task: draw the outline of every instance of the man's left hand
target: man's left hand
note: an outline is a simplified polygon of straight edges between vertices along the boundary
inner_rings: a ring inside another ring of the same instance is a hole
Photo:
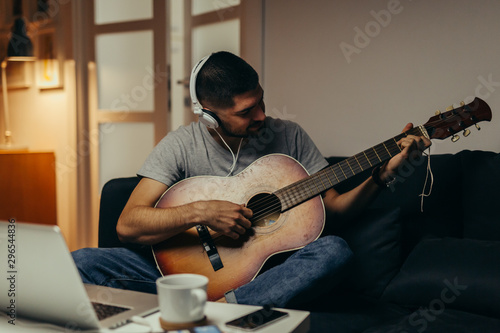
[[[425,137],[421,136],[408,135],[403,138],[397,142],[397,143],[401,150],[401,152],[389,160],[387,164],[382,167],[380,171],[380,178],[384,180],[393,177],[398,174],[398,170],[401,165],[411,157],[413,159],[419,158],[424,150],[428,148],[432,144],[430,140]],[[406,132],[413,128],[413,123],[408,123],[404,128],[402,132]]]

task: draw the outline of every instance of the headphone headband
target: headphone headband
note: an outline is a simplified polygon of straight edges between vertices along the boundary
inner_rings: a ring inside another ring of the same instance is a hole
[[[219,120],[216,114],[210,111],[203,108],[197,97],[196,92],[196,82],[198,74],[201,69],[211,55],[207,55],[200,60],[193,68],[191,73],[190,82],[190,94],[193,106],[193,110],[194,114],[198,115],[201,122],[210,128],[215,128],[219,127]]]
[[[196,114],[201,115],[203,107],[201,105],[197,97],[196,92],[196,80],[199,72],[205,63],[210,57],[210,55],[208,55],[204,57],[193,67],[191,74],[190,83],[190,94],[192,101],[195,115]]]

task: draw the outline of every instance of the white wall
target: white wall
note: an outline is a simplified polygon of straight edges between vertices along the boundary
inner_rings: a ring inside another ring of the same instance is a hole
[[[434,140],[432,153],[456,152],[465,149],[490,150],[500,152],[500,65],[499,19],[500,2],[493,0],[447,0],[437,1],[425,0],[341,1],[319,0],[308,1],[290,0],[267,0],[264,4],[265,17],[263,82],[266,93],[266,104],[269,115],[279,115],[293,119],[305,127],[324,155],[350,156],[398,134],[408,121],[418,125],[424,124],[438,109],[442,110],[471,96],[480,96],[492,107],[493,119],[490,123],[482,122],[480,133],[474,127],[470,136],[452,144],[450,140]],[[341,45],[345,50],[356,51],[351,53],[342,50]]]
[[[57,221],[68,243],[70,250],[76,249],[74,245],[80,236],[77,232],[75,223],[77,219],[77,171],[81,158],[81,147],[77,147],[76,138],[77,121],[76,117],[75,92],[75,63],[72,59],[72,45],[71,41],[72,27],[71,2],[66,1],[62,2],[54,2],[50,9],[49,15],[53,21],[49,25],[54,26],[56,33],[56,45],[64,60],[62,73],[64,76],[62,88],[41,90],[36,83],[35,70],[28,70],[28,74],[32,83],[28,88],[9,90],[9,108],[11,115],[11,128],[13,132],[15,143],[28,146],[30,151],[50,151],[55,153],[56,162],[54,166],[56,174]],[[29,26],[29,33],[35,36],[38,28],[36,24]],[[32,13],[26,16],[31,23],[37,16]],[[3,128],[3,120],[0,120],[0,128]],[[32,42],[36,43],[36,38],[32,38]],[[84,149],[84,153],[88,150]]]
[[[76,113],[74,102],[74,75],[75,67],[73,61],[66,61],[64,65],[64,87],[60,89],[46,90],[41,90],[34,84],[26,89],[13,90],[9,91],[9,101],[11,116],[11,126],[16,144],[27,145],[30,151],[47,151],[54,152],[56,161],[54,166],[56,175],[57,217],[57,222],[63,233],[71,250],[73,249],[76,214],[76,175],[78,163],[78,150],[75,145]],[[44,196],[44,192],[38,195]],[[0,124],[1,129],[4,124]],[[33,72],[29,73],[34,76]]]

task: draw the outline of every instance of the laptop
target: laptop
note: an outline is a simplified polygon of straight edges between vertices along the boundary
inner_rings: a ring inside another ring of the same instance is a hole
[[[12,221],[0,221],[0,271],[2,275],[0,282],[0,311],[7,312],[7,320],[20,320],[28,318],[51,323],[64,327],[68,330],[87,329],[115,328],[127,323],[132,316],[145,316],[158,310],[157,295],[124,290],[106,287],[83,284],[81,278],[58,226],[16,222]]]

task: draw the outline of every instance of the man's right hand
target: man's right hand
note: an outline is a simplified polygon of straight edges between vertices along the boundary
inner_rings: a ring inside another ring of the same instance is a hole
[[[151,245],[156,244],[199,224],[207,226],[213,230],[234,239],[245,233],[247,229],[252,226],[249,220],[252,216],[252,211],[243,204],[236,204],[231,202],[214,200],[208,201],[198,201],[179,206],[167,208],[154,208],[158,200],[169,187],[152,179],[143,178],[134,190],[119,219],[117,226],[117,231],[119,238],[122,242],[127,242]]]
[[[234,239],[238,239],[240,235],[243,235],[252,225],[249,219],[253,216],[252,211],[243,204],[236,204],[231,202],[218,200],[212,200],[210,201],[200,201],[193,203],[196,209],[197,209],[204,214],[203,223],[211,229]]]

